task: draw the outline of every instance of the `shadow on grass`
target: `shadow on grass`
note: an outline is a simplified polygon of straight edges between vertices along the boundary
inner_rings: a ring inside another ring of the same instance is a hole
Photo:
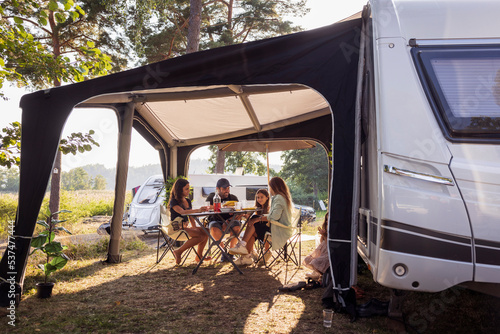
[[[279,263],[270,270],[262,268],[242,267],[243,275],[239,274],[230,264],[208,263],[201,266],[196,275],[191,275],[195,265],[192,255],[186,266],[176,267],[172,258],[168,256],[156,266],[156,251],[150,250],[125,253],[123,264],[105,265],[94,261],[72,273],[72,278],[64,278],[57,283],[53,297],[44,301],[32,295],[23,296],[23,300],[16,311],[16,328],[8,327],[6,318],[0,322],[0,331],[7,329],[13,333],[224,333],[321,333],[328,332],[351,333],[447,333],[494,333],[499,327],[500,299],[461,289],[436,294],[418,293],[409,293],[403,307],[406,328],[396,329],[387,317],[362,318],[351,324],[346,315],[336,313],[332,329],[323,329],[321,297],[324,289],[304,290],[287,293],[278,293],[278,288],[286,283],[303,280],[305,269],[289,266]],[[374,283],[369,272],[363,272],[358,285],[365,291],[365,298],[357,303],[362,303],[372,297],[387,300],[389,290]]]
[[[95,268],[92,276],[88,273],[77,282],[65,282],[66,290],[82,289],[72,292],[56,292],[51,299],[41,300],[33,296],[24,296],[17,313],[17,325],[13,332],[30,333],[37,331],[56,333],[112,333],[116,332],[135,333],[257,333],[322,332],[320,289],[297,292],[293,294],[279,294],[278,289],[281,285],[282,273],[273,274],[265,268],[243,267],[244,275],[240,274],[228,264],[217,264],[203,265],[196,275],[192,275],[194,261],[184,267],[176,267],[170,259],[149,271],[156,258],[156,254],[151,254],[142,259],[137,258],[133,261],[142,263],[131,266],[127,263],[107,267],[105,271]],[[112,273],[118,278],[108,278]]]
[[[500,298],[455,286],[437,293],[421,292],[404,292],[404,296],[402,309],[404,317],[397,319],[391,319],[387,317],[378,317],[357,319],[369,328],[376,330],[384,328],[390,333],[500,333]],[[365,296],[358,301],[358,305],[367,302],[373,297],[388,302],[390,295],[390,289],[375,283],[370,272],[366,270],[359,276],[358,286],[364,290]]]
[[[130,262],[136,261],[147,257],[149,258],[153,252],[156,254],[156,250],[146,249],[134,250],[122,251],[122,262],[119,264],[112,264],[106,262],[107,253],[102,252],[98,254],[98,258],[82,258],[70,260],[67,265],[63,269],[51,274],[49,280],[60,283],[64,283],[73,281],[76,279],[90,278],[107,267],[119,265],[125,265]],[[28,262],[27,272],[24,283],[23,290],[25,292],[35,289],[36,283],[44,281],[44,277],[42,271],[36,268],[35,261]],[[82,262],[87,263],[86,265],[81,265]]]

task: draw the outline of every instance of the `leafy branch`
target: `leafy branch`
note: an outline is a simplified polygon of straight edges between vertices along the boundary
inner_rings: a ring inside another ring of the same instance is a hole
[[[2,133],[0,133],[0,165],[9,168],[20,165],[21,139],[21,124],[18,122],[14,122],[2,129]],[[92,145],[99,147],[99,143],[91,136],[95,134],[94,130],[89,130],[89,132],[85,134],[79,133],[72,133],[66,138],[60,140],[59,150],[64,154],[72,153],[74,156],[77,153],[82,153],[92,150]]]

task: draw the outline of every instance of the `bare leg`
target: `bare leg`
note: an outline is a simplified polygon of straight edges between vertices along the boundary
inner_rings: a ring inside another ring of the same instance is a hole
[[[251,254],[253,250],[255,241],[256,240],[255,235],[251,235],[249,239],[246,242],[246,247],[249,254]]]
[[[222,236],[222,231],[217,227],[214,227],[210,228],[210,233],[212,237],[213,237],[216,242],[220,240]]]
[[[180,263],[182,259],[182,254],[185,250],[198,244],[202,242],[204,240],[199,236],[192,236],[190,239],[183,243],[184,244],[173,252],[175,257],[176,263],[176,264],[180,264]]]
[[[202,238],[202,240],[198,245],[197,249],[197,253],[195,259],[198,263],[201,259],[201,256],[203,256],[203,252],[208,239],[208,237],[203,230],[200,230],[203,228],[196,228],[196,233],[199,234],[200,238]],[[205,260],[208,260],[212,258],[206,257]]]
[[[238,236],[240,231],[240,226],[234,226],[232,229],[231,233],[232,235],[236,234],[236,236]],[[238,240],[238,238],[232,238],[230,242],[230,247],[235,247]],[[234,230],[234,234],[233,232]]]
[[[249,241],[255,233],[255,228],[253,223],[251,223],[247,225],[244,235],[242,239],[244,241],[248,244]]]

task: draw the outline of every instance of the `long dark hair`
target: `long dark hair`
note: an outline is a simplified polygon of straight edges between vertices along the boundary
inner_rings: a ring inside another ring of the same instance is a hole
[[[183,188],[190,182],[186,179],[177,179],[172,187],[172,189],[170,195],[169,203],[171,203],[172,199],[174,198],[180,203],[182,203],[183,197],[184,199],[183,192]]]
[[[261,189],[257,190],[255,198],[256,198],[258,193],[262,194],[267,197],[267,199],[263,206],[255,199],[255,206],[258,208],[262,208],[262,214],[267,214],[269,211],[269,207],[270,197],[269,192],[265,189]]]
[[[284,180],[279,177],[274,177],[270,180],[269,184],[270,188],[272,188],[275,194],[279,194],[283,196],[285,199],[287,203],[288,209],[291,209],[292,205],[292,201],[290,192],[288,187],[284,181]]]

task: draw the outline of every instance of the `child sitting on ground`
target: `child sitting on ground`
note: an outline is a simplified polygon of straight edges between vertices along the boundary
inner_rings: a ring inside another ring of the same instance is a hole
[[[327,235],[328,213],[324,216],[324,220],[322,226],[318,227],[318,232],[320,235],[319,245],[316,248],[312,253],[304,258],[303,264],[307,267],[314,271],[305,275],[305,276],[317,281],[320,281],[322,276],[329,267],[329,262],[327,244]]]

